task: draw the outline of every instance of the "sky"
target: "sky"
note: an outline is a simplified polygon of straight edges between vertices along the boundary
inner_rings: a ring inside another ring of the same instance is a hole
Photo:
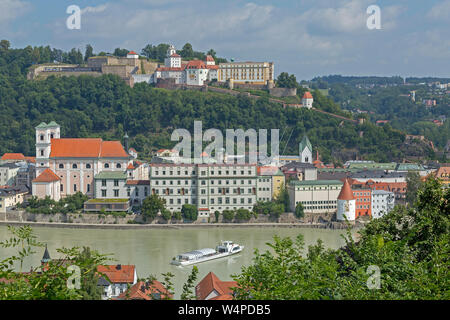
[[[296,75],[297,80],[309,80],[314,77],[334,74],[349,75],[450,77],[450,0],[280,0],[274,1],[256,0],[56,0],[0,0],[0,39],[8,39],[14,48],[45,45],[65,50],[78,47],[84,52],[86,44],[91,44],[96,52],[111,52],[118,47],[140,52],[148,44],[171,43],[179,50],[188,41],[195,50],[205,52],[212,48],[217,52],[217,56],[238,61],[272,61],[275,65],[275,74],[286,72]],[[81,29],[67,29],[66,21],[70,15],[66,11],[71,4],[81,7]],[[368,29],[367,22],[373,13],[366,10],[371,4],[380,7],[380,29]]]

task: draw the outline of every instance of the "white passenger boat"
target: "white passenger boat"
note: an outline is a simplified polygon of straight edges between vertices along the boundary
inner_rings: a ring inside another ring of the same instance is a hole
[[[172,264],[180,266],[184,266],[194,264],[228,256],[241,252],[245,248],[242,245],[236,244],[231,241],[222,241],[215,249],[209,248],[205,248],[185,253],[179,255],[171,261],[171,265]]]

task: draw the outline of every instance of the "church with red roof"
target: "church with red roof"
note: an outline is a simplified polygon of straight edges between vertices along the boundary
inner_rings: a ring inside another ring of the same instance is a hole
[[[48,124],[43,122],[36,127],[36,177],[32,182],[32,189],[33,195],[42,198],[49,196],[53,199],[58,200],[66,196],[80,192],[94,198],[94,176],[101,172],[108,171],[116,171],[125,172],[128,166],[133,163],[134,158],[130,156],[120,141],[105,141],[100,138],[60,138],[60,126],[53,121]]]

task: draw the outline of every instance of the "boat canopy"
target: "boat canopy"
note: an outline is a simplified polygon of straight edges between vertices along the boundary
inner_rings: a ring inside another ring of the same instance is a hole
[[[216,253],[216,250],[215,250],[211,248],[206,248],[202,249],[196,250],[193,251],[181,254],[180,256],[182,259],[193,260],[201,258],[204,256],[209,255]]]

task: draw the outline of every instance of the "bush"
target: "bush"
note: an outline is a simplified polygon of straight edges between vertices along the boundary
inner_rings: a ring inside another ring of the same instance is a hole
[[[235,215],[235,218],[238,220],[242,220],[247,221],[251,219],[252,214],[249,210],[241,208],[242,209],[238,209]]]
[[[214,213],[215,215],[215,221],[217,224],[218,220],[219,222],[220,212],[216,210]]]
[[[223,218],[224,220],[228,222],[231,222],[233,220],[235,212],[231,210],[225,210],[222,212]]]
[[[189,204],[185,204],[182,206],[182,210],[181,212],[183,216],[186,220],[192,221],[196,221],[197,219],[198,214],[197,207],[194,205]]]
[[[165,208],[161,211],[161,214],[164,219],[164,220],[169,221],[171,219],[172,215],[170,211],[171,210],[169,210]]]
[[[182,213],[180,212],[174,212],[173,217],[174,219],[180,221],[178,220],[182,220]]]
[[[304,216],[304,208],[301,202],[299,202],[296,207],[295,210],[295,216],[298,218],[303,218]]]

